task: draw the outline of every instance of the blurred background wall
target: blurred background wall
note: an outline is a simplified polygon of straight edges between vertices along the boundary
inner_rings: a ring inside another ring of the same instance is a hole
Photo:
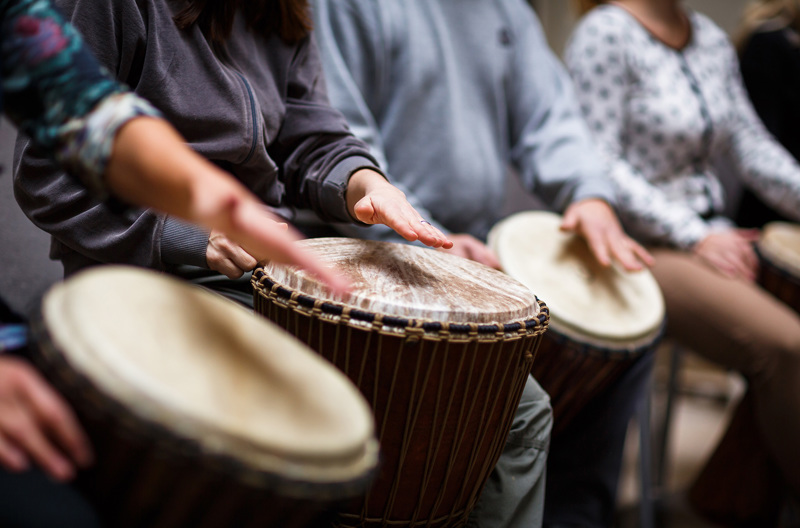
[[[531,0],[545,28],[551,45],[559,55],[562,51],[576,19],[576,15],[571,0]],[[748,0],[687,0],[685,4],[696,10],[709,16],[719,25],[731,34],[736,31],[741,14]]]

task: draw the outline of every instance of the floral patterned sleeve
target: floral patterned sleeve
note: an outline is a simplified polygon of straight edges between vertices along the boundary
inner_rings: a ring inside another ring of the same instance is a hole
[[[46,149],[72,173],[77,175],[95,192],[105,194],[103,175],[110,156],[116,132],[130,119],[140,116],[159,116],[158,111],[141,98],[129,92],[102,69],[86,47],[78,33],[47,0],[0,0],[0,105],[12,121],[38,144]]]

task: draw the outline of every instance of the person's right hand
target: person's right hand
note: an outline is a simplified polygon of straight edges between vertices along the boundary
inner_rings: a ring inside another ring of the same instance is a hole
[[[9,470],[16,472],[25,471],[33,461],[53,478],[59,481],[67,481],[73,478],[77,468],[84,468],[90,465],[93,457],[89,442],[69,406],[28,363],[13,357],[0,357],[0,463]]]
[[[502,268],[498,258],[492,250],[478,239],[468,234],[449,234],[449,238],[453,243],[453,247],[449,249],[440,248],[441,251],[471,260],[499,270]]]
[[[759,230],[729,229],[723,231],[713,232],[694,245],[692,252],[713,269],[728,277],[736,279],[755,280],[758,269],[758,259],[752,244],[759,239]]]

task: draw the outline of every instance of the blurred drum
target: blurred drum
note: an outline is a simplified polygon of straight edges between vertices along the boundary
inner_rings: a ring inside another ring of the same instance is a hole
[[[558,435],[592,398],[603,391],[643,353],[656,346],[662,333],[665,316],[664,302],[659,286],[648,271],[629,273],[620,270],[615,266],[604,268],[597,262],[582,237],[560,231],[561,217],[547,212],[535,211],[516,214],[497,224],[490,232],[489,245],[496,253],[505,271],[527,286],[548,303],[551,313],[550,330],[545,337],[533,368],[534,377],[550,395],[554,416],[554,436]]]
[[[758,281],[764,288],[800,314],[800,225],[782,222],[772,222],[764,226],[757,248],[760,259],[760,267]]]
[[[93,469],[80,476],[79,483],[110,527],[141,527],[319,526],[321,512],[335,502],[362,494],[375,473],[378,458],[372,418],[365,400],[345,377],[285,332],[220,296],[156,273],[132,268],[106,267],[85,272],[50,290],[43,303],[41,319],[34,325],[38,346],[32,354],[43,372],[74,407],[92,442],[97,459]]]
[[[525,286],[495,270],[442,252],[400,244],[333,238],[303,241],[304,247],[341,271],[352,281],[352,292],[338,297],[305,272],[274,264],[253,273],[257,310],[289,331],[339,367],[357,385],[373,407],[383,457],[380,473],[365,499],[340,512],[339,526],[426,526],[430,527],[463,526],[501,453],[548,317],[546,309]]]

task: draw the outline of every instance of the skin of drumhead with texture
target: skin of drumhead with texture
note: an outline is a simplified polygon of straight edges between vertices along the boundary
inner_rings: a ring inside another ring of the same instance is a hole
[[[793,272],[796,276],[800,276],[800,225],[784,222],[773,222],[766,225],[763,230],[758,246],[761,253],[772,262],[784,269]]]
[[[94,383],[100,390],[145,419],[155,422],[180,435],[196,440],[206,451],[231,456],[259,469],[311,481],[338,481],[358,476],[376,465],[376,448],[370,408],[352,384],[324,360],[276,326],[220,296],[154,272],[122,267],[105,267],[77,275],[51,290],[43,304],[43,319],[52,340],[74,369]]]
[[[314,277],[301,270],[278,264],[269,264],[263,269],[277,283],[317,299],[330,300],[373,313],[402,317],[461,323],[504,323],[531,318],[538,314],[538,305],[532,292],[519,282],[502,273],[477,263],[439,251],[403,244],[343,238],[321,238],[301,241],[302,245],[325,263],[340,271],[351,283],[351,291],[343,295],[333,295],[328,288]]]
[[[496,253],[505,271],[527,286],[549,306],[552,329],[582,336],[590,336],[610,341],[624,341],[638,338],[651,333],[661,325],[665,313],[663,297],[657,283],[649,271],[626,272],[613,265],[605,269],[598,263],[584,239],[577,235],[560,231],[562,217],[548,212],[536,211],[515,214],[497,224],[490,232],[489,245]]]

